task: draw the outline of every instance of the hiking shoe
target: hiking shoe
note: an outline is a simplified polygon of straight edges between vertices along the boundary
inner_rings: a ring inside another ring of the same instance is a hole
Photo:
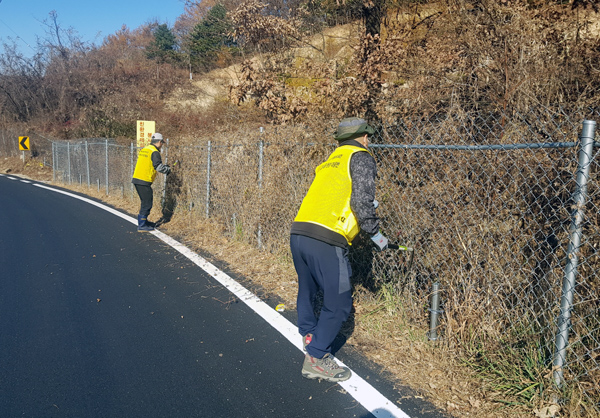
[[[145,232],[154,231],[154,228],[150,226],[146,225],[142,226],[138,226],[137,230],[139,231],[137,232]]]
[[[302,338],[303,342],[303,346],[305,352],[308,344],[312,341],[313,335],[313,334],[308,333],[310,334],[307,334]]]
[[[321,360],[306,354],[302,370],[302,376],[311,379],[323,379],[332,382],[339,382],[347,380],[351,377],[351,372],[348,368],[340,367],[328,352]]]

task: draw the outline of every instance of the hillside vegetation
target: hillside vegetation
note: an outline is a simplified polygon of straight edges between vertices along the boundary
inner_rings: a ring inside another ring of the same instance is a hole
[[[161,129],[171,136],[194,134],[200,130],[220,129],[228,123],[222,117],[251,118],[260,123],[311,123],[354,115],[366,115],[372,123],[389,123],[410,116],[456,111],[502,111],[507,114],[538,106],[597,107],[600,67],[598,38],[600,23],[594,1],[474,1],[450,0],[434,2],[425,1],[351,2],[289,2],[285,6],[250,0],[240,4],[231,1],[225,4],[191,3],[172,29],[156,21],[135,29],[125,28],[107,37],[100,46],[87,46],[70,31],[61,27],[59,16],[51,15],[48,20],[48,37],[39,43],[38,52],[31,59],[22,55],[14,45],[4,45],[4,53],[0,55],[0,105],[5,125],[23,124],[59,138],[104,137],[134,138],[135,120],[156,120]],[[217,89],[196,81],[210,75],[212,70],[231,67],[226,78],[216,78]],[[250,102],[259,112],[237,105]],[[342,23],[340,29],[327,28]]]

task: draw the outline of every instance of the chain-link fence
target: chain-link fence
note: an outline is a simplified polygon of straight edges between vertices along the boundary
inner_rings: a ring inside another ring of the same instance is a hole
[[[525,142],[541,135],[526,124],[492,124],[482,136],[481,125],[473,132],[463,132],[463,126],[441,120],[432,125],[431,121],[401,131],[402,145],[375,145],[374,152],[381,168],[379,193],[384,211],[383,231],[416,250],[415,261],[409,272],[406,254],[396,264],[391,254],[376,255],[372,265],[376,279],[394,286],[398,293],[414,296],[412,317],[417,319],[436,283],[441,287],[442,308],[431,308],[443,314],[443,332],[478,368],[500,380],[510,378],[515,382],[503,382],[506,388],[512,386],[512,395],[523,398],[532,397],[554,383],[575,382],[592,403],[600,397],[600,327],[597,252],[599,241],[597,174],[598,160],[589,131],[585,150],[576,139],[582,124],[545,125],[544,138],[553,142]],[[586,177],[588,197],[583,201]],[[499,143],[490,143],[494,137]]]
[[[113,140],[105,139],[89,139],[77,141],[54,141],[51,148],[53,167],[53,180],[68,184],[77,184],[97,187],[98,191],[105,190],[106,194],[110,194],[112,189],[120,190],[121,194],[131,194],[133,190],[131,179],[135,162],[137,158],[137,147],[116,144]]]
[[[388,288],[401,300],[406,320],[430,331],[430,339],[440,338],[447,346],[491,378],[515,380],[505,385],[514,387],[508,395],[526,400],[552,386],[562,390],[564,400],[575,391],[600,412],[600,282],[596,273],[600,267],[600,201],[598,144],[594,142],[593,123],[582,124],[583,120],[600,120],[598,112],[574,114],[533,110],[528,115],[503,115],[459,114],[407,120],[380,128],[370,148],[378,163],[379,174],[377,195],[382,233],[409,250],[374,253],[365,237],[359,236],[351,252],[356,282],[373,289]],[[189,211],[221,221],[232,238],[245,241],[269,252],[288,255],[289,227],[314,175],[314,170],[333,149],[331,133],[315,132],[303,126],[301,136],[295,128],[243,133],[244,143],[214,136],[197,146],[169,145],[167,159],[171,165],[177,162],[165,186],[161,175],[154,192],[171,211]],[[73,142],[54,142],[51,150],[56,181],[79,183],[135,197],[130,181],[138,150],[104,139]],[[433,290],[438,289],[439,306],[429,307]]]

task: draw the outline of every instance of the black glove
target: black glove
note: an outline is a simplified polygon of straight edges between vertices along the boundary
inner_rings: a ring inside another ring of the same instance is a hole
[[[156,171],[167,175],[171,173],[171,169],[168,165],[164,164],[159,164],[157,168],[156,167]]]

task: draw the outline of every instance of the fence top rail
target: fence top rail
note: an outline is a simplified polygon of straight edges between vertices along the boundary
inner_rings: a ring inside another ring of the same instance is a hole
[[[554,143],[537,143],[515,144],[499,144],[477,145],[455,145],[433,144],[428,145],[408,144],[377,144],[373,143],[369,144],[369,148],[396,149],[426,149],[449,150],[461,150],[474,151],[497,150],[537,149],[568,148],[572,148],[577,146],[578,142],[558,142]],[[295,145],[300,147],[305,146],[315,146],[334,147],[338,144],[332,143],[318,143],[312,142],[308,143],[284,144],[287,145]],[[226,148],[230,147],[254,145],[256,144],[231,144],[229,145],[213,145],[213,148]],[[202,149],[207,147],[203,145],[187,146],[176,146],[176,147],[191,148],[197,148]],[[262,142],[265,146],[282,145],[281,143]],[[595,145],[600,147],[600,142],[596,142]]]
[[[424,149],[447,150],[485,151],[486,150],[507,150],[530,149],[564,148],[572,148],[577,146],[577,142],[558,142],[556,143],[541,143],[519,144],[504,144],[482,145],[422,145],[400,144],[370,144],[369,148],[379,148],[410,149]]]
[[[123,145],[108,141],[96,142],[90,142],[85,140],[83,141],[74,142],[64,141],[53,141],[54,146],[61,147],[79,147],[99,145],[104,146],[108,145],[110,147],[126,148],[129,149],[131,145]],[[137,148],[140,149],[142,148]]]

